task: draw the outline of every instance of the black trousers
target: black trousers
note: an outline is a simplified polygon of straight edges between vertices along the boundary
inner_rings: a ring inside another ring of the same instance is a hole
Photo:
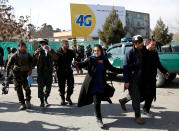
[[[31,91],[29,85],[28,87],[27,75],[28,77],[28,72],[13,72],[14,74],[14,81],[15,89],[17,92],[17,94],[19,101],[20,104],[25,104],[25,100],[28,101],[32,100],[31,99]],[[26,99],[24,99],[24,95],[23,90],[24,88],[25,92]]]
[[[145,85],[145,91],[142,92],[145,92],[141,94],[142,96],[141,97],[142,101],[145,101],[143,108],[144,109],[148,112],[149,112],[153,101],[156,97],[156,84],[154,83],[155,81],[152,83],[152,82]]]
[[[140,102],[144,102],[143,101],[145,102],[143,108],[144,109],[148,112],[150,111],[151,106],[153,99],[154,101],[155,95],[155,89],[152,89],[146,88],[147,86],[145,87],[145,91],[140,92]],[[125,104],[131,100],[131,98],[129,97],[123,97],[125,98],[121,99],[122,103]],[[132,90],[131,93],[133,93]]]
[[[131,86],[129,88],[129,93],[131,97],[132,101],[132,106],[134,110],[136,119],[137,117],[141,117],[140,106],[140,92],[139,88],[135,82],[134,82],[130,84]]]
[[[102,94],[98,93],[94,93],[93,95],[94,109],[95,117],[96,115],[97,119],[101,120],[102,119],[101,110],[101,102]]]
[[[57,71],[58,82],[59,88],[60,96],[64,97],[65,93],[65,86],[67,82],[67,97],[70,98],[73,93],[74,85],[74,79],[73,72],[72,71],[68,72],[69,71],[65,72],[62,73],[61,71],[60,73],[58,72]]]
[[[46,71],[39,73],[37,77],[38,89],[38,98],[42,98],[47,97],[50,95],[52,83],[52,72],[47,70]],[[45,92],[44,90],[45,87]]]

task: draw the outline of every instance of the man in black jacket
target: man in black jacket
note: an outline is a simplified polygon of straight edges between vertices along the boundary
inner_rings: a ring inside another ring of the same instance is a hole
[[[159,69],[164,75],[165,73],[165,77],[168,78],[169,74],[167,70],[161,65],[157,51],[155,50],[156,46],[156,43],[154,39],[149,39],[146,43],[146,50],[147,48],[144,58],[145,56],[144,63],[143,76],[142,85],[143,85],[140,90],[143,92],[141,97],[141,101],[145,100],[144,108],[143,106],[144,114],[145,114],[149,116],[153,116],[149,113],[151,107],[152,101],[155,100],[156,100],[156,81],[157,69]]]
[[[142,52],[143,46],[143,40],[142,36],[138,35],[133,37],[133,48],[132,48],[127,52],[126,52],[124,60],[124,67],[123,65],[124,70],[123,75],[124,73],[125,87],[125,88],[129,90],[129,94],[130,94],[132,100],[132,104],[135,114],[135,119],[138,124],[142,124],[144,123],[142,119],[141,120],[140,103],[140,96],[141,96],[139,88],[141,78],[143,61],[143,56]]]
[[[57,72],[58,82],[59,86],[59,90],[61,98],[61,105],[66,105],[65,98],[65,85],[67,80],[67,92],[66,101],[67,101],[69,105],[71,105],[73,104],[71,100],[71,98],[70,98],[73,93],[74,84],[74,80],[73,71],[71,67],[72,67],[72,63],[73,59],[77,59],[76,58],[74,51],[69,49],[69,44],[67,40],[63,40],[62,42],[62,46],[57,52],[58,58],[56,66]]]

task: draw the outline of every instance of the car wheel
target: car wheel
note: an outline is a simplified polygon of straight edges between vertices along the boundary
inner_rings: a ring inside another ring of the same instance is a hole
[[[162,73],[158,70],[157,70],[156,83],[156,87],[162,87],[165,83],[166,80],[163,73]]]
[[[167,81],[170,82],[176,78],[176,74],[174,73],[172,74],[170,74],[169,79],[168,77]]]

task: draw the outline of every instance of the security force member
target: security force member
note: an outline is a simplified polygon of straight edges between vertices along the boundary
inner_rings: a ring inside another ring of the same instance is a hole
[[[31,91],[29,85],[28,87],[28,83],[27,78],[29,73],[30,75],[32,68],[32,64],[33,60],[31,55],[25,51],[27,50],[26,45],[26,44],[22,42],[18,46],[18,51],[8,60],[7,67],[6,80],[8,80],[8,78],[10,71],[11,67],[14,65],[13,69],[14,79],[15,90],[17,91],[18,98],[21,105],[19,109],[21,110],[25,110],[27,108],[31,108],[30,99],[31,101]],[[24,99],[23,89],[24,87],[26,98],[27,99]],[[25,102],[26,100],[26,104]]]
[[[38,98],[40,98],[40,103],[41,101],[40,107],[44,107],[49,105],[47,100],[50,94],[51,90],[52,82],[53,64],[54,61],[57,60],[57,56],[54,50],[49,47],[48,45],[48,41],[49,40],[45,39],[41,41],[40,40],[41,47],[35,51],[34,55],[33,56],[34,62],[34,66],[37,65],[37,71],[38,77],[37,75],[38,91]],[[44,88],[46,85],[45,91],[44,93]]]
[[[69,49],[69,44],[67,40],[63,40],[62,42],[62,46],[58,51],[57,49],[58,60],[56,65],[57,67],[57,73],[59,88],[59,90],[61,98],[61,105],[66,105],[67,103],[65,101],[65,85],[67,81],[67,92],[66,101],[67,101],[69,105],[71,105],[73,104],[71,100],[71,96],[73,93],[74,84],[74,80],[73,71],[71,67],[72,67],[72,62],[74,58],[76,60],[74,51]]]

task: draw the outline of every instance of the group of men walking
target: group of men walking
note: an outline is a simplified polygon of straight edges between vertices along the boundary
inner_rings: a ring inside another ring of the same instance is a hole
[[[68,104],[72,105],[71,96],[73,92],[74,84],[74,80],[72,66],[72,61],[76,58],[75,53],[71,50],[69,49],[69,45],[67,40],[63,40],[62,43],[62,47],[56,52],[48,46],[48,40],[44,39],[45,40],[40,41],[41,47],[35,51],[35,52],[32,57],[27,51],[26,44],[22,42],[18,46],[18,50],[8,61],[6,68],[6,78],[4,79],[8,80],[9,78],[9,74],[11,69],[13,70],[14,78],[15,90],[17,91],[17,95],[19,100],[20,105],[20,110],[24,110],[27,108],[31,108],[31,102],[30,104],[31,96],[31,91],[29,86],[28,85],[27,77],[32,74],[32,70],[36,65],[37,67],[37,73],[38,93],[38,97],[40,100],[40,107],[43,107],[48,106],[48,98],[51,92],[52,80],[53,67],[55,66],[56,67],[58,80],[59,90],[61,98],[61,104],[63,105]],[[66,100],[65,97],[65,85],[67,81],[67,91]],[[27,99],[24,98],[23,89],[24,87],[26,98]]]
[[[9,76],[10,69],[13,69],[15,89],[17,93],[20,105],[20,110],[24,110],[27,108],[31,108],[31,102],[30,104],[31,96],[31,91],[29,87],[28,88],[27,76],[31,74],[34,67],[37,66],[38,97],[40,100],[40,107],[48,106],[48,98],[51,92],[53,68],[55,65],[58,79],[59,90],[61,99],[61,105],[65,105],[67,104],[72,105],[71,95],[73,94],[74,83],[74,79],[72,67],[73,61],[77,61],[76,52],[76,47],[73,48],[73,50],[69,49],[69,44],[67,40],[62,40],[62,47],[58,50],[56,52],[48,46],[48,40],[44,39],[45,40],[40,41],[41,47],[35,51],[32,57],[26,50],[26,44],[22,42],[18,45],[18,50],[8,61],[6,68],[7,71],[6,76],[6,80],[8,80]],[[143,120],[141,119],[140,104],[141,102],[145,101],[143,109],[145,113],[149,115],[149,112],[151,107],[152,101],[156,99],[156,82],[157,68],[168,78],[169,74],[166,69],[163,68],[159,60],[158,54],[155,50],[156,44],[155,40],[153,38],[147,41],[146,47],[143,46],[143,40],[142,36],[138,35],[133,37],[133,48],[127,52],[126,51],[124,62],[124,71],[123,69],[124,77],[124,82],[125,88],[129,90],[128,97],[119,100],[120,103],[123,110],[126,110],[125,104],[132,99],[132,104],[135,114],[135,119],[138,124],[143,124]],[[91,48],[87,46],[87,53],[90,57]],[[65,86],[67,82],[67,93],[65,97]],[[26,98],[24,98],[23,90],[24,88]]]

